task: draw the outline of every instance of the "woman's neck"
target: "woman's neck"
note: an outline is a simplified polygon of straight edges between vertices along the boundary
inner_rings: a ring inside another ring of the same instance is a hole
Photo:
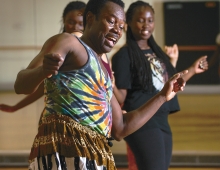
[[[139,47],[141,50],[145,50],[150,49],[150,47],[147,42],[147,40],[139,40],[141,41],[137,41],[137,43]]]

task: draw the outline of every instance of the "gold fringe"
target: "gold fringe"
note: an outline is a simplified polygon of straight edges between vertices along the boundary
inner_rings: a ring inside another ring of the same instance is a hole
[[[66,122],[64,120],[64,137],[65,139],[66,129]]]
[[[40,124],[38,129],[38,133],[35,138],[34,142],[32,146],[31,153],[29,158],[30,162],[36,157],[43,156],[57,152],[61,155],[67,157],[86,157],[91,160],[96,160],[98,166],[103,165],[107,167],[107,169],[113,170],[115,167],[114,159],[106,138],[106,137],[89,128],[78,123],[68,116],[62,115],[54,114],[47,117],[43,117]]]
[[[52,141],[53,147],[55,152],[57,152],[56,146],[54,141],[54,137],[52,137]]]

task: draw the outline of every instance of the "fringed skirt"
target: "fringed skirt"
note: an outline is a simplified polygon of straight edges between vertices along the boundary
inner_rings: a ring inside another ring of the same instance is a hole
[[[29,158],[30,165],[29,168],[31,170],[43,170],[47,169],[58,170],[98,170],[116,170],[114,159],[106,138],[95,131],[94,131],[89,128],[78,123],[69,117],[64,115],[59,115],[55,114],[47,117],[42,118],[39,125],[38,132],[35,138],[31,151]]]

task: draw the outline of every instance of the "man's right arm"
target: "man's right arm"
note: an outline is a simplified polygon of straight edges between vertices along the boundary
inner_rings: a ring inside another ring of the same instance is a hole
[[[43,74],[42,67],[43,66],[39,66],[39,67],[32,69],[27,68],[23,70],[20,71],[17,76],[14,86],[15,92],[18,94],[30,94],[34,92],[42,82],[44,79],[45,78]]]
[[[46,78],[48,78],[53,75],[56,75],[64,60],[68,52],[70,44],[69,37],[71,38],[74,37],[67,34],[61,34],[52,37],[46,41],[42,49],[38,55],[34,58],[26,69],[20,71],[17,76],[14,86],[15,92],[18,94],[30,94],[34,92],[43,81]]]

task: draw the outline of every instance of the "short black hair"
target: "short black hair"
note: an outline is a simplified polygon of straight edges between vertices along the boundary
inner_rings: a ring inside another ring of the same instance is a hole
[[[85,29],[86,23],[86,16],[89,11],[93,13],[96,17],[97,18],[99,14],[100,11],[107,2],[112,2],[117,4],[124,9],[124,2],[121,0],[89,0],[86,6],[83,16],[83,24]]]

